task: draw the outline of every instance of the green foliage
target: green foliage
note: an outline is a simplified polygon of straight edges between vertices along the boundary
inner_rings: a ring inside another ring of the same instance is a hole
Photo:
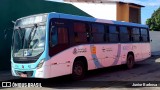
[[[149,27],[151,31],[160,31],[160,7],[152,14],[151,18],[147,19],[146,23]]]

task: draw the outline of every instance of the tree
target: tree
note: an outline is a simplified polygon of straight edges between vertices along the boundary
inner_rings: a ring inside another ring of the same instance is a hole
[[[146,24],[149,26],[150,30],[155,31],[160,31],[160,7],[155,11],[154,12],[151,17],[152,18],[147,19]]]

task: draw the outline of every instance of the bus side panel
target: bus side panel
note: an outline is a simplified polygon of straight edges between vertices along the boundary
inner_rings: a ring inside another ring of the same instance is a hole
[[[140,43],[134,43],[132,47],[133,52],[135,60],[136,61],[134,62],[139,61],[143,59],[142,56],[142,52],[141,47],[142,49],[142,44]]]
[[[87,61],[88,65],[89,64],[89,60],[92,61],[94,61],[90,59],[92,59],[89,45],[78,45],[80,46],[76,46],[63,51],[57,54],[50,58],[51,59],[47,61],[47,66],[48,64],[51,68],[50,73],[51,77],[55,77],[65,75],[70,74],[72,73],[72,69],[74,61],[76,57],[82,56],[86,57]],[[87,66],[90,66],[91,68],[95,67],[94,63],[91,64]]]
[[[121,55],[122,59],[122,64],[125,64],[127,59],[127,56],[128,52],[133,52],[135,60],[136,61],[141,61],[149,57],[150,57],[150,44],[148,43],[134,43],[132,44],[122,44],[122,53],[124,54]]]
[[[150,44],[148,43],[142,43],[142,49],[141,47],[142,53],[142,58],[145,59],[150,57],[151,55]]]
[[[47,61],[48,65],[51,67],[50,72],[51,77],[55,77],[69,74],[71,73],[71,62],[72,64],[71,59],[72,61],[73,57],[71,54],[71,50],[66,50],[62,52],[57,54],[58,55],[56,55],[52,57],[51,58],[51,59]]]
[[[88,66],[88,70],[91,70],[99,68],[112,66],[116,65],[125,64],[126,62],[128,52],[131,51],[134,53],[135,59],[136,61],[143,60],[142,56],[141,55],[142,47],[139,47],[143,44],[134,43],[136,44],[105,44],[99,45],[101,44],[97,44],[91,45],[93,44],[87,45],[81,45],[75,46],[64,51],[59,53],[52,57],[45,64],[50,66],[50,73],[51,77],[55,77],[64,75],[71,74],[72,72],[73,64],[76,57],[83,56],[87,59]],[[149,49],[147,49],[147,54],[144,54],[144,58],[150,57],[149,56]],[[148,45],[144,44],[145,45],[144,49],[147,48],[149,48],[149,43]]]
[[[129,43],[125,44],[121,44],[121,55],[120,53],[121,60],[121,64],[126,64],[127,56],[128,52],[133,50],[130,48],[132,48],[132,44],[127,44]]]
[[[106,44],[104,48],[106,49],[104,49],[105,51],[104,50],[105,58],[102,62],[103,66],[106,67],[117,65],[119,65],[121,62],[121,56],[120,58],[121,50],[121,45],[119,44]]]

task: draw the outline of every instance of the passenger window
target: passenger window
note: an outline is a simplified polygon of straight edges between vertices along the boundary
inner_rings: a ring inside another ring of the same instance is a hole
[[[116,26],[109,26],[109,42],[114,43],[115,42],[119,42],[119,31]]]
[[[54,25],[51,29],[51,46],[53,46],[57,44],[67,44],[68,42],[68,32],[67,28],[61,27],[54,27]]]
[[[92,29],[91,33],[93,37],[93,42],[100,43],[104,42],[104,34],[105,36],[104,29],[104,25],[100,24],[92,24]]]
[[[58,43],[61,44],[67,44],[68,42],[68,29],[64,27],[59,27],[58,30]]]
[[[105,25],[105,33],[104,40],[107,42],[109,42],[109,26],[107,25]]]
[[[104,25],[100,24],[92,24],[92,33],[104,33]]]
[[[57,35],[58,37],[57,28],[54,26],[52,26],[51,29],[51,34],[50,32],[51,36],[50,34],[51,38],[51,46],[53,46],[57,44]]]
[[[139,28],[132,28],[132,37],[134,42],[139,42],[140,40],[140,33]]]
[[[85,43],[89,40],[86,40],[90,37],[89,36],[87,32],[86,24],[81,22],[74,22],[73,24],[74,30],[75,42],[78,43]]]
[[[120,41],[123,42],[129,42],[130,40],[129,33],[127,29],[127,27],[120,27]]]
[[[147,42],[149,37],[148,38],[148,33],[147,29],[145,29],[141,28],[141,41]]]

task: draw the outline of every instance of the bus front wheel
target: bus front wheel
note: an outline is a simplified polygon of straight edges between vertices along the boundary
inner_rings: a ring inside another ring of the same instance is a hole
[[[84,78],[85,74],[85,67],[83,62],[81,61],[75,61],[73,65],[72,74],[73,81],[74,80],[79,80],[83,78]]]
[[[135,62],[134,57],[132,54],[129,54],[127,57],[127,67],[128,69],[132,69],[134,65]]]

